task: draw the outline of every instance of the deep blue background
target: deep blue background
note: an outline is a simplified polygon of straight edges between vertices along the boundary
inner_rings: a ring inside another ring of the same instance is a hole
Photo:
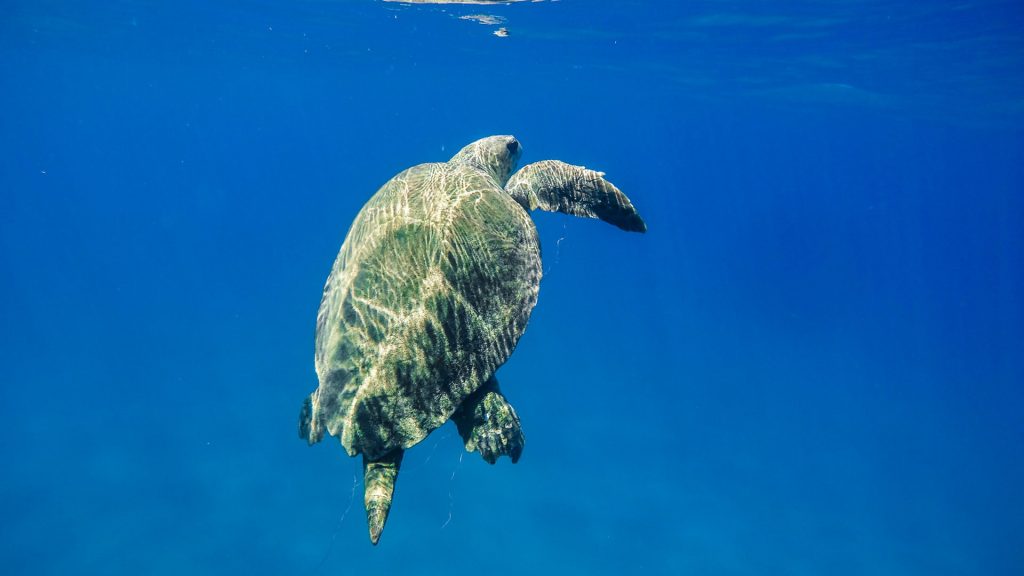
[[[1024,18],[1018,2],[586,2],[579,0],[492,7],[409,6],[371,1],[6,2],[0,4],[0,561],[4,574],[793,574],[1017,574],[1024,561],[1024,62]],[[295,435],[299,403],[316,385],[312,362],[313,326],[323,282],[353,216],[378,186],[407,165],[445,159],[470,140],[497,133],[514,133],[525,145],[524,163],[553,157],[605,171],[633,200],[650,225],[647,235],[626,234],[599,222],[537,213],[547,273],[529,329],[500,377],[523,422],[528,442],[521,462],[490,466],[464,449],[450,424],[407,453],[389,523],[378,548],[369,545],[361,504],[361,465],[329,441],[310,450]],[[505,15],[510,38],[452,16],[481,12]]]

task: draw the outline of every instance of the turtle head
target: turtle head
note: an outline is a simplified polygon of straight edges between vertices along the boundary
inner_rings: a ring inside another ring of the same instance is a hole
[[[504,186],[515,169],[522,152],[522,147],[516,138],[512,136],[502,135],[504,136],[492,136],[478,140],[461,149],[451,160],[451,162],[468,164],[484,171],[493,176],[499,186]]]

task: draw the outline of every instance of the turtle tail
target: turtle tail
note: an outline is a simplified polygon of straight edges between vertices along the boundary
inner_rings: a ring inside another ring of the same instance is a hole
[[[314,418],[313,401],[314,392],[304,400],[300,413],[299,422],[299,437],[306,440],[311,445],[317,443],[322,439],[324,434],[322,425],[318,418]]]
[[[370,537],[372,544],[376,545],[382,532],[390,510],[396,479],[404,453],[401,449],[396,449],[376,460],[370,460],[364,455],[364,500]]]

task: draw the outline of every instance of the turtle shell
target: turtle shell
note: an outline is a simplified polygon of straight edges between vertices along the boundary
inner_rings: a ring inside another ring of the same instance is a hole
[[[315,365],[320,384],[304,408],[304,432],[313,443],[326,432],[338,438],[350,456],[362,453],[372,460],[396,448],[409,448],[449,419],[461,402],[478,388],[507,360],[524,330],[537,298],[542,269],[536,229],[528,214],[485,172],[461,163],[433,163],[409,168],[385,184],[366,204],[355,219],[327,280],[317,319]]]

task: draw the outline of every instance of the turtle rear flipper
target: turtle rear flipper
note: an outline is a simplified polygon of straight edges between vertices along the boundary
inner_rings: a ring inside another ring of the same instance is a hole
[[[300,412],[299,425],[299,437],[306,440],[311,445],[316,443],[323,439],[324,432],[323,427],[320,421],[314,417],[313,404],[313,399],[314,393],[307,397],[304,401]]]
[[[615,186],[604,178],[604,173],[554,160],[546,160],[527,165],[511,176],[505,189],[518,203],[528,210],[539,208],[543,210],[600,219],[627,231],[646,232],[646,225],[628,198]]]
[[[492,376],[485,384],[466,399],[452,417],[463,440],[467,451],[479,451],[486,462],[494,464],[500,456],[505,455],[510,457],[513,463],[517,462],[521,454],[525,441],[518,416],[513,408],[499,390],[497,380]]]

